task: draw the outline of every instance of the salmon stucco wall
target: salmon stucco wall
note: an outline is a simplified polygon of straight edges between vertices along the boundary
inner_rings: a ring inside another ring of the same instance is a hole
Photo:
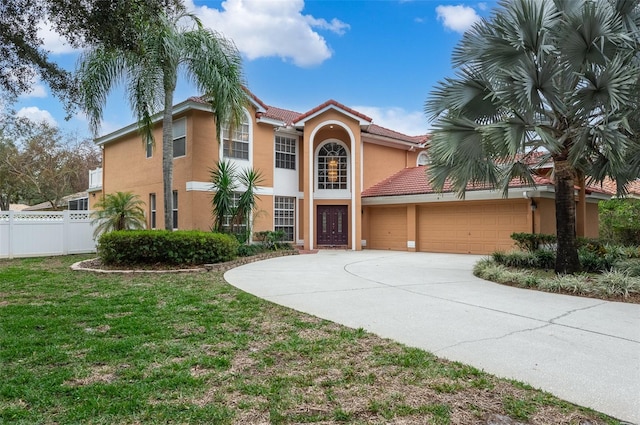
[[[547,234],[556,234],[556,228],[555,205],[555,200],[550,198],[535,198],[536,205],[535,218],[535,229],[536,233]],[[585,236],[591,238],[597,238],[599,234],[599,227],[598,204],[595,202],[588,201],[586,207],[586,231]]]
[[[363,145],[363,161],[366,165],[363,171],[363,187],[366,189],[405,168],[416,166],[416,157],[415,153],[404,150],[376,144],[365,141]]]

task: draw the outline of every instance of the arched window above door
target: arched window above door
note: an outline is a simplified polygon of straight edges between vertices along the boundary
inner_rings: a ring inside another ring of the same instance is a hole
[[[347,150],[342,144],[334,141],[330,141],[323,144],[319,149],[317,155],[317,190],[347,190],[349,187],[349,166]]]

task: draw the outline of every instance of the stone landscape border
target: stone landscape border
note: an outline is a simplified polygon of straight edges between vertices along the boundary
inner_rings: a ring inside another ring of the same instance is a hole
[[[299,250],[286,250],[265,252],[253,256],[237,258],[231,261],[220,263],[210,264],[206,264],[202,267],[179,269],[152,270],[138,269],[117,270],[96,268],[89,267],[84,264],[95,260],[95,258],[77,262],[71,265],[71,269],[76,271],[111,274],[124,274],[147,273],[155,274],[174,273],[184,273],[207,272],[211,271],[224,272],[236,267],[254,262],[277,257],[292,255],[299,255]]]

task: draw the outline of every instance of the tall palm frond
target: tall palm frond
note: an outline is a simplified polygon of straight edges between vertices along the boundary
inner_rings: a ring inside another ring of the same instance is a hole
[[[163,200],[165,228],[170,230],[172,226],[173,137],[172,133],[173,97],[179,73],[184,70],[186,76],[193,81],[210,102],[219,137],[221,122],[237,122],[248,100],[243,87],[242,63],[239,53],[231,41],[219,34],[205,28],[197,17],[178,9],[172,13],[158,16],[139,23],[137,45],[128,50],[120,50],[99,46],[81,57],[78,71],[82,107],[89,116],[91,129],[96,135],[102,118],[107,96],[116,85],[124,83],[129,102],[135,114],[144,146],[155,145],[153,133],[158,111],[162,111]]]

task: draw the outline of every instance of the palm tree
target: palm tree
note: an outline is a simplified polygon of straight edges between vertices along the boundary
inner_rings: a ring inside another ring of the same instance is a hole
[[[205,29],[198,18],[181,10],[139,23],[137,45],[127,50],[115,47],[98,46],[81,57],[78,74],[81,96],[81,106],[89,116],[91,129],[97,135],[108,93],[119,81],[126,81],[126,89],[131,107],[135,112],[145,147],[153,143],[154,112],[162,110],[163,201],[165,229],[172,230],[172,179],[173,175],[172,116],[173,97],[179,73],[183,71],[206,96],[211,105],[215,119],[218,141],[222,121],[232,126],[241,120],[243,107],[247,99],[243,86],[240,55],[232,42],[215,32]]]
[[[145,229],[145,216],[143,207],[144,202],[140,200],[138,196],[130,192],[117,192],[114,194],[108,194],[99,202],[95,204],[95,210],[92,214],[92,225],[98,225],[94,230],[94,238],[103,233],[118,230]]]
[[[616,0],[606,1],[558,0],[503,0],[490,19],[481,21],[465,34],[453,54],[453,61],[458,70],[455,76],[439,83],[426,103],[425,111],[435,120],[430,152],[432,161],[428,177],[441,190],[448,178],[460,197],[469,183],[483,183],[506,191],[511,180],[520,179],[533,184],[532,152],[544,152],[537,163],[552,161],[554,169],[557,238],[558,242],[555,272],[574,273],[580,269],[576,244],[574,187],[577,175],[582,174],[598,182],[608,176],[618,181],[620,192],[634,175],[624,163],[631,152],[638,152],[638,143],[631,138],[628,117],[634,112],[630,102],[637,91],[640,73],[637,58],[639,39],[640,14],[637,1]]]

